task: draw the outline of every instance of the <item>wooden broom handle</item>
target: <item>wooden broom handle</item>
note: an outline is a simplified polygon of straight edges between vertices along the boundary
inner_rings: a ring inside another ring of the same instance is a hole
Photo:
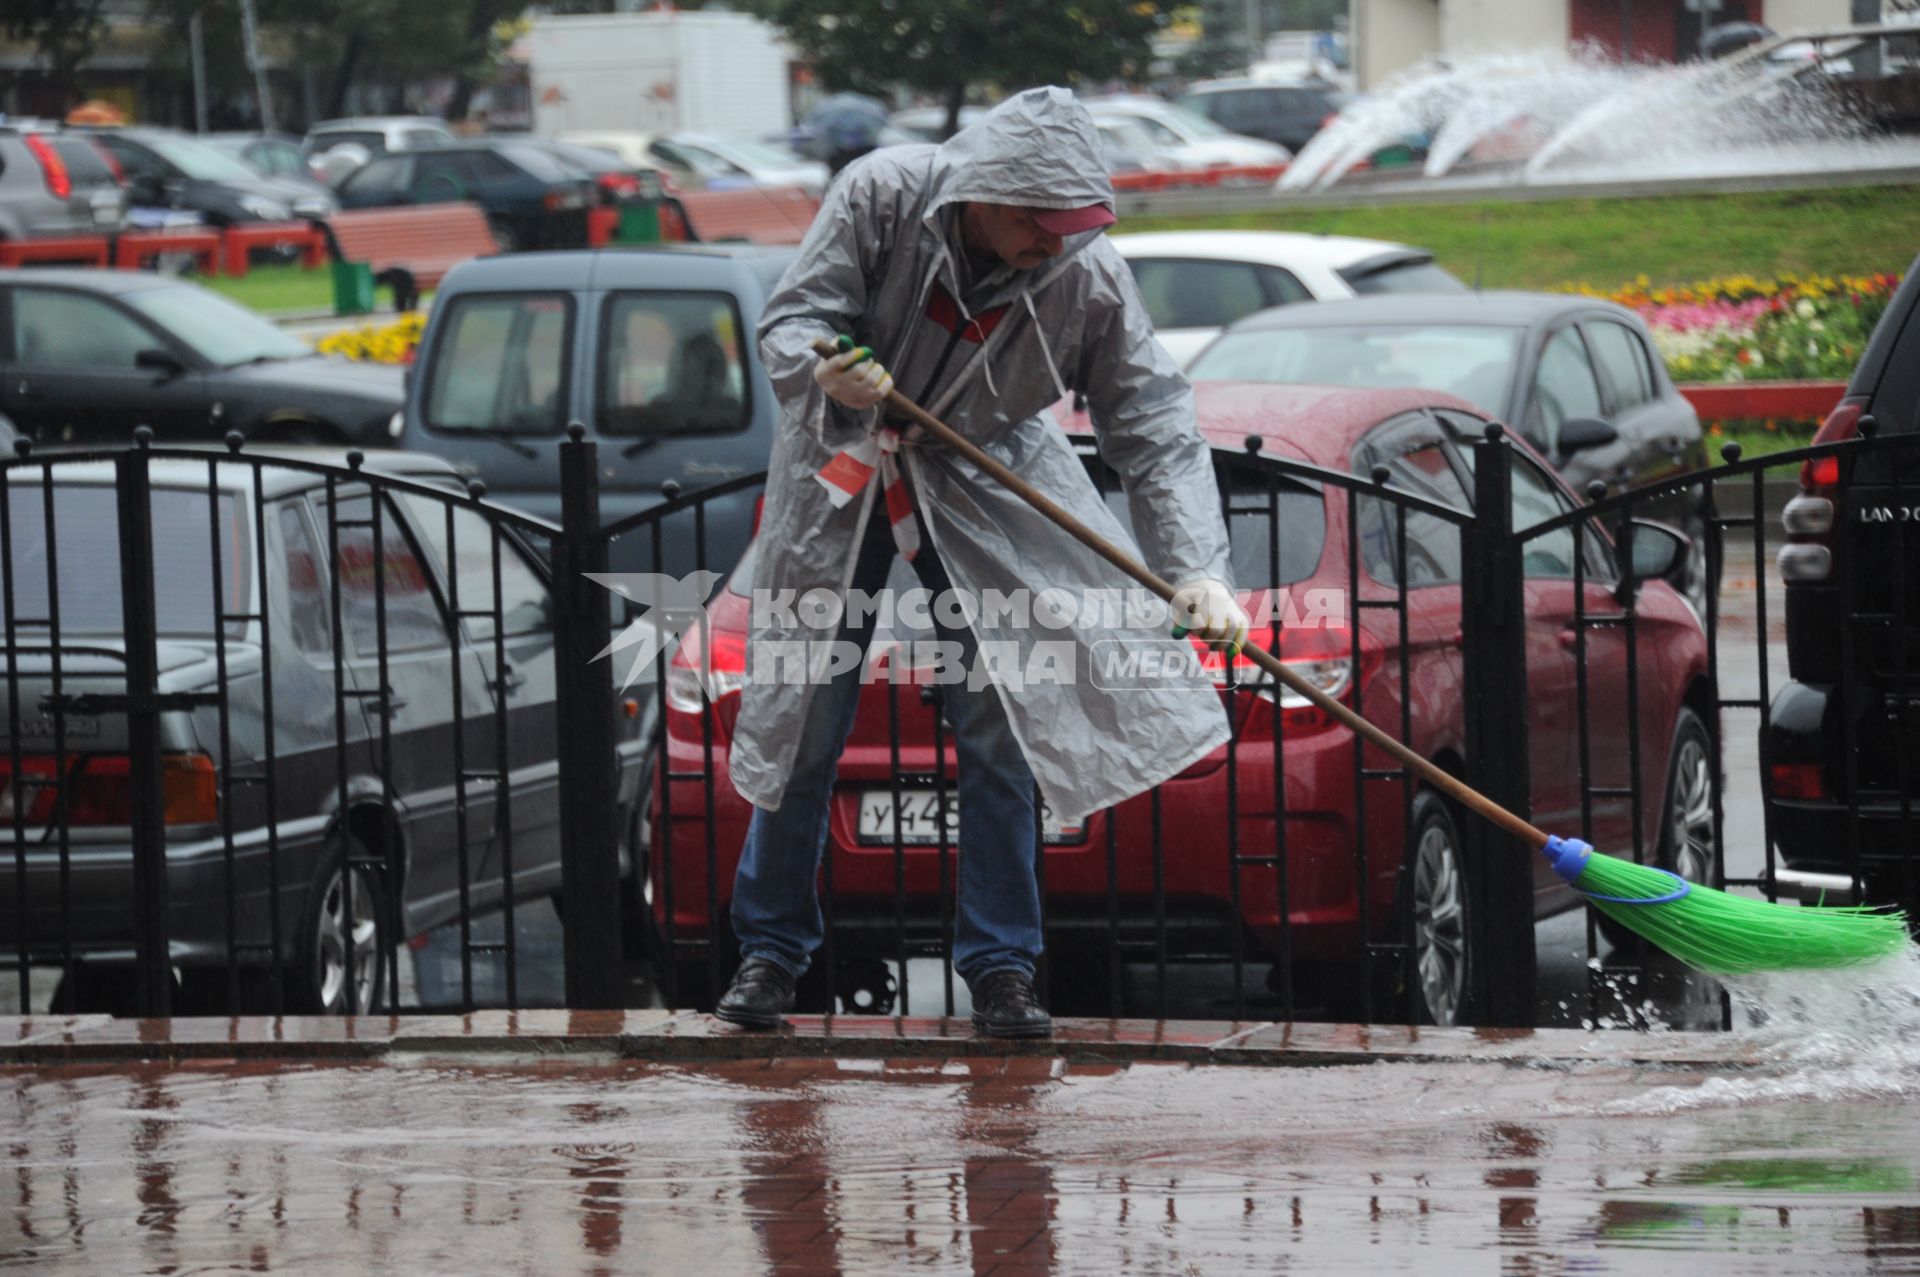
[[[1438,767],[1337,699],[1326,694],[1263,647],[1249,642],[1243,654],[1281,683],[1412,770],[1421,779],[1509,833],[1537,848],[1546,845],[1549,835]],[[1086,525],[988,453],[899,392],[891,389],[883,402],[978,467],[1119,570],[1170,604],[1177,589]],[[832,339],[820,338],[813,347],[822,358],[831,358],[843,352]]]

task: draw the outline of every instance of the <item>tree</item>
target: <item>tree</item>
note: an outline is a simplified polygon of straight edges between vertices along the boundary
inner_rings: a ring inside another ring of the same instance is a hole
[[[743,0],[742,7],[777,26],[809,59],[826,88],[883,94],[896,86],[941,96],[948,111],[946,133],[954,131],[969,85],[988,84],[1007,91],[1039,84],[1143,77],[1153,56],[1149,39],[1166,26],[1178,5],[1171,0],[987,0],[960,6],[949,0]]]
[[[47,60],[54,80],[70,83],[75,70],[91,53],[105,33],[104,0],[7,0],[0,8],[0,30],[8,39],[32,44],[40,55]]]

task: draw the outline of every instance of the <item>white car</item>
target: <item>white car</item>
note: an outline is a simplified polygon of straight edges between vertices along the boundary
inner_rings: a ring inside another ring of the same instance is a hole
[[[1110,235],[1110,240],[1131,267],[1162,345],[1183,368],[1227,325],[1258,310],[1298,302],[1390,293],[1462,292],[1467,285],[1435,263],[1432,252],[1403,244],[1359,238],[1286,232],[1238,231],[1176,231]]]
[[[670,165],[677,164],[710,174],[722,174],[730,185],[762,187],[800,187],[816,197],[823,195],[830,175],[826,164],[801,158],[791,152],[770,144],[748,139],[721,138],[686,132],[677,132],[655,140],[648,149],[656,160]],[[716,189],[723,183],[710,175],[707,188]]]
[[[1154,97],[1129,94],[1086,99],[1084,103],[1097,121],[1116,118],[1133,124],[1150,139],[1164,167],[1188,171],[1234,167],[1260,167],[1282,165],[1291,160],[1291,152],[1278,144],[1229,132],[1208,118]]]

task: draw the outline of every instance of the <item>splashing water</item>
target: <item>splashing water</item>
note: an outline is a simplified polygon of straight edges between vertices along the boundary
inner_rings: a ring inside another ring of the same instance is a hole
[[[1641,1114],[1779,1102],[1906,1098],[1920,1094],[1920,949],[1911,946],[1877,963],[1823,970],[1768,973],[1720,978],[1732,1000],[1736,1032],[1747,1040],[1760,1067],[1742,1073],[1712,1077],[1699,1085],[1657,1088],[1618,1106]]]
[[[1516,182],[1546,181],[1574,162],[1640,174],[1650,162],[1684,173],[1694,160],[1723,162],[1728,151],[1753,152],[1753,163],[1766,170],[1768,149],[1783,146],[1859,142],[1867,127],[1812,74],[1792,75],[1793,67],[1761,61],[1667,65],[1621,64],[1582,48],[1569,60],[1541,54],[1496,54],[1452,64],[1425,64],[1395,78],[1322,130],[1296,157],[1278,184],[1281,190],[1325,189],[1381,148],[1427,139],[1426,177],[1443,176],[1464,160],[1525,160],[1511,171]]]

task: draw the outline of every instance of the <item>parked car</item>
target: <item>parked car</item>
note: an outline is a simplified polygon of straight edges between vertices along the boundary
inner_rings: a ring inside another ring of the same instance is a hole
[[[819,198],[824,192],[829,174],[825,163],[800,157],[786,149],[758,141],[684,132],[677,132],[655,140],[650,149],[657,156],[670,163],[681,161],[706,172],[761,188],[798,187]],[[712,176],[707,179],[709,188],[716,187]]]
[[[1914,262],[1878,323],[1842,398],[1814,438],[1819,444],[1856,438],[1871,424],[1880,436],[1900,436],[1906,442],[1847,464],[1827,457],[1802,466],[1799,494],[1781,514],[1789,543],[1779,551],[1790,680],[1775,694],[1766,726],[1764,752],[1771,829],[1781,857],[1774,874],[1782,892],[1805,901],[1895,903],[1920,914],[1914,821],[1920,821],[1920,755],[1913,746],[1920,715],[1920,483],[1920,354],[1920,261]]]
[[[1228,324],[1262,309],[1309,300],[1329,300],[1384,293],[1461,293],[1467,286],[1435,262],[1432,252],[1403,244],[1351,237],[1263,231],[1177,231],[1110,235],[1112,244],[1127,260],[1140,287],[1159,341],[1184,366]]]
[[[1286,164],[1291,158],[1291,151],[1274,143],[1232,133],[1206,117],[1155,97],[1136,95],[1117,95],[1084,99],[1084,103],[1096,119],[1117,117],[1134,122],[1150,136],[1172,168],[1195,171],[1213,168],[1270,168]]]
[[[1414,1009],[1443,1024],[1467,1015],[1474,901],[1462,889],[1464,815],[1431,791],[1414,799],[1412,837],[1405,840],[1399,787],[1365,788],[1367,906],[1355,888],[1355,753],[1352,735],[1305,701],[1272,687],[1244,657],[1232,689],[1217,656],[1210,661],[1236,731],[1238,808],[1227,799],[1226,750],[1217,751],[1149,795],[1047,832],[1044,873],[1054,991],[1105,987],[1110,832],[1123,937],[1155,939],[1156,891],[1163,893],[1169,958],[1229,954],[1237,928],[1265,961],[1284,953],[1273,871],[1248,867],[1236,893],[1227,857],[1272,854],[1276,718],[1284,720],[1291,953],[1328,971],[1356,961],[1359,942],[1411,933],[1421,976]],[[690,960],[679,989],[700,989],[709,916],[723,918],[751,808],[729,784],[727,758],[744,680],[756,550],[750,547],[696,630],[678,647],[667,676],[664,754],[635,844],[652,953]],[[896,954],[897,880],[914,940],[938,935],[940,809],[934,735],[937,693],[930,669],[892,669],[924,634],[901,624],[877,633],[868,655],[874,680],[861,695],[827,825],[837,953],[870,963]],[[1200,428],[1217,449],[1240,457],[1249,434],[1261,438],[1263,455],[1363,475],[1385,465],[1398,487],[1466,511],[1472,478],[1462,442],[1481,439],[1489,420],[1466,402],[1440,392],[1207,383],[1197,387]],[[1400,724],[1402,688],[1419,688],[1409,705],[1412,747],[1450,769],[1462,761],[1460,538],[1445,521],[1418,511],[1408,518],[1407,675],[1402,679],[1398,612],[1359,608],[1359,685],[1354,687],[1352,608],[1282,630],[1279,656],[1381,724]],[[1655,859],[1699,880],[1713,871],[1711,828],[1689,787],[1704,779],[1705,636],[1699,618],[1662,579],[1639,581],[1637,672],[1644,828],[1657,832]],[[1249,485],[1231,522],[1233,575],[1256,618],[1283,589],[1291,600],[1347,598],[1349,539],[1359,538],[1362,598],[1380,601],[1396,594],[1393,525],[1382,503],[1362,502],[1360,528],[1349,527],[1344,491],[1310,479],[1279,481],[1277,530],[1267,522],[1265,481]],[[1547,828],[1580,827],[1575,653],[1557,637],[1573,623],[1575,538],[1570,527],[1533,544],[1527,558],[1533,818]],[[1591,644],[1587,674],[1597,843],[1630,846],[1628,668],[1623,642]],[[1575,509],[1581,501],[1522,443],[1513,462],[1513,518],[1522,528]],[[1617,615],[1621,571],[1605,532],[1585,538],[1584,606],[1590,615]],[[1536,856],[1536,914],[1574,908],[1577,901]],[[892,793],[903,777],[904,879],[896,879]],[[1639,565],[1649,575],[1669,568],[1682,538],[1646,534],[1665,548]],[[1094,465],[1094,434],[1085,414],[1061,414]],[[1403,855],[1415,857],[1409,896],[1395,893]],[[1180,854],[1154,855],[1155,827],[1176,838]],[[911,589],[911,570],[897,563],[892,588]],[[1115,488],[1111,505],[1124,523],[1127,499]],[[897,739],[889,730],[889,701],[898,706]],[[1270,570],[1270,535],[1277,535],[1278,571]],[[1240,812],[1237,844],[1226,814]]]
[[[664,193],[665,186],[659,169],[648,167],[635,168],[610,150],[581,144],[539,137],[529,134],[495,135],[495,141],[508,139],[548,149],[559,160],[583,171],[595,184],[599,203],[614,204],[633,197],[657,197]]]
[[[1706,464],[1704,437],[1695,409],[1674,387],[1641,318],[1618,304],[1573,294],[1490,292],[1375,296],[1262,311],[1232,325],[1193,359],[1186,371],[1194,380],[1308,382],[1378,388],[1412,386],[1455,394],[1491,417],[1513,423],[1577,492],[1599,479],[1619,488],[1641,486]],[[1675,495],[1639,512],[1680,526],[1689,538],[1685,591],[1703,607],[1708,589],[1705,516],[1696,498]]]
[[[160,441],[218,438],[234,428],[256,440],[382,443],[404,395],[400,370],[321,355],[245,307],[189,282],[144,272],[36,268],[0,271],[0,408],[23,434],[45,443],[102,441],[123,444],[137,425],[151,425]]]
[[[546,553],[503,528],[495,568],[493,522],[482,507],[391,485],[396,477],[465,497],[446,464],[417,454],[367,453],[361,468],[375,484],[308,471],[206,460],[158,459],[151,464],[161,692],[226,703],[225,725],[213,704],[162,710],[170,942],[182,1013],[272,1009],[271,965],[284,964],[288,1010],[327,1013],[366,1011],[389,1003],[379,953],[459,916],[499,905],[510,889],[516,899],[545,898],[560,886],[553,610]],[[128,825],[131,800],[123,715],[73,706],[63,714],[64,756],[57,754],[47,696],[125,691],[114,467],[91,462],[52,468],[50,518],[40,467],[17,467],[8,474],[12,581],[20,616],[48,617],[49,523],[58,560],[59,634],[25,622],[6,637],[6,696],[17,696],[21,776],[68,775],[65,837],[51,786],[31,782],[7,789],[32,798],[13,818],[26,833],[0,886],[0,950],[60,963],[70,938],[79,967],[55,997],[62,1010],[125,1010],[136,924]],[[496,829],[494,785],[471,777],[457,806],[454,733],[460,731],[472,771],[494,766],[496,696],[505,696],[509,835]],[[638,795],[636,722],[616,713],[623,804]],[[237,947],[242,1006],[228,1005],[229,934]],[[340,451],[297,450],[302,460],[344,468]],[[449,623],[445,602],[454,573],[464,623]],[[338,544],[337,613],[326,546]],[[263,670],[271,670],[272,718],[264,718]],[[377,702],[362,695],[384,673],[388,695]],[[271,785],[233,783],[243,776],[271,777]],[[9,782],[17,756],[0,750]]]
[[[599,448],[601,511],[609,521],[658,503],[668,481],[688,491],[759,472],[767,463],[779,411],[753,339],[763,305],[793,255],[793,249],[729,244],[490,257],[457,265],[440,284],[410,385],[398,446],[441,455],[486,482],[490,494],[541,517],[558,520],[557,451],[568,423],[578,421]],[[754,494],[744,491],[708,503],[705,517],[708,557],[699,562],[689,535],[667,546],[668,572],[730,564],[746,543]],[[625,538],[612,546],[616,570],[639,570],[647,550],[642,538]]]
[[[560,133],[556,141],[608,154],[634,173],[655,173],[670,190],[704,189],[707,174],[683,164],[669,162],[653,152],[651,148],[658,135],[644,132],[609,130],[577,130]]]
[[[111,160],[98,150],[85,134],[30,122],[0,123],[0,240],[117,231],[125,219],[127,202]]]
[[[391,154],[375,158],[349,176],[338,189],[342,208],[392,207],[472,200],[484,208],[501,252],[586,246],[586,210],[600,199],[594,175],[540,143],[508,139],[469,141],[414,153]]]
[[[89,136],[115,159],[124,175],[130,205],[186,210],[215,225],[331,216],[338,205],[322,185],[305,177],[266,176],[191,134],[171,129],[141,127],[92,130]]]
[[[425,116],[380,116],[343,118],[321,121],[312,126],[300,144],[313,177],[335,187],[353,171],[378,155],[423,150],[454,143],[458,140],[441,119]]]
[[[1313,79],[1282,81],[1241,78],[1196,82],[1176,105],[1204,116],[1233,133],[1264,139],[1298,152],[1352,100],[1353,94],[1325,82]]]
[[[268,176],[293,178],[309,181],[317,180],[305,159],[299,138],[291,134],[235,131],[198,134],[197,139],[237,160],[256,172]]]

